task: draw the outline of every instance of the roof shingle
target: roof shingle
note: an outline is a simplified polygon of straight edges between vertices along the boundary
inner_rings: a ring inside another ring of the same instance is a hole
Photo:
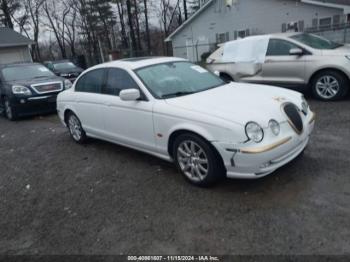
[[[0,27],[0,47],[4,47],[21,46],[30,45],[34,44],[34,41],[33,41],[11,29],[6,27]]]

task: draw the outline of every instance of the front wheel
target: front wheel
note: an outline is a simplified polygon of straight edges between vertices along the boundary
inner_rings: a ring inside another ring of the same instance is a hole
[[[213,184],[219,180],[224,176],[224,169],[222,161],[212,146],[206,141],[200,137],[196,135],[192,134],[184,134],[177,137],[174,143],[173,154],[177,167],[187,180],[193,184],[200,186],[208,186]]]
[[[81,123],[77,116],[73,113],[70,113],[68,116],[67,121],[67,125],[71,136],[75,142],[80,143],[80,144],[85,142],[87,137],[86,138],[86,134],[82,127]]]
[[[6,96],[4,99],[4,110],[6,118],[10,120],[11,121],[13,121],[17,119],[17,115],[15,110],[12,105],[10,101]]]
[[[342,74],[336,71],[331,70],[327,70],[320,73],[315,76],[311,84],[313,93],[315,97],[321,100],[326,101],[332,101],[339,100],[343,98],[347,95],[349,87],[349,80]]]

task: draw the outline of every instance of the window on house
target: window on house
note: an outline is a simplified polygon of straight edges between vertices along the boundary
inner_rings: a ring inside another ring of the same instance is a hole
[[[238,31],[234,31],[234,40],[237,40],[238,36]]]
[[[328,18],[323,18],[319,20],[319,25],[320,29],[330,29],[331,27],[332,22],[332,18],[330,17],[326,17]]]
[[[313,29],[317,29],[318,27],[318,20],[319,19],[316,18],[312,19],[312,27]]]
[[[288,22],[287,29],[289,31],[299,32],[298,31],[298,23],[296,22],[290,22],[289,24]]]
[[[284,23],[282,25],[282,30],[281,30],[283,33],[287,31],[287,25],[288,24]]]
[[[227,33],[222,33],[216,34],[216,41],[218,44],[227,42],[228,40],[229,42],[229,32],[225,32]]]
[[[245,38],[246,36],[246,30],[241,30],[239,31],[238,32],[238,37],[241,38]]]
[[[304,20],[300,20],[299,22],[298,20],[298,32],[304,32],[305,27]]]
[[[334,28],[338,28],[341,24],[341,16],[339,15],[334,15],[333,18],[333,26]]]

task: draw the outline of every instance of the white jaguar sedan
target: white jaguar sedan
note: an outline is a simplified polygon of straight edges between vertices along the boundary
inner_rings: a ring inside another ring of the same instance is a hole
[[[204,186],[211,184],[222,177],[254,179],[267,175],[289,162],[302,153],[307,144],[314,125],[315,116],[300,93],[275,87],[238,83],[225,84],[220,78],[201,67],[179,58],[158,57],[160,58],[140,58],[121,60],[103,64],[90,68],[79,77],[72,88],[59,94],[57,101],[58,113],[61,120],[67,126],[72,137],[76,142],[81,143],[88,137],[98,138],[145,152],[175,163],[185,178],[194,184]]]

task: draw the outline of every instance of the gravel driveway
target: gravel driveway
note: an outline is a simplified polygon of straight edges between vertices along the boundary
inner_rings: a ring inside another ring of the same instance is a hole
[[[313,136],[304,155],[266,178],[254,181],[226,180],[215,187],[208,189],[197,188],[187,183],[171,164],[139,152],[105,142],[94,140],[83,146],[74,143],[55,115],[25,119],[12,123],[0,117],[0,254],[211,254],[350,254],[350,100],[334,103],[311,102],[312,109],[317,113],[317,122]]]

